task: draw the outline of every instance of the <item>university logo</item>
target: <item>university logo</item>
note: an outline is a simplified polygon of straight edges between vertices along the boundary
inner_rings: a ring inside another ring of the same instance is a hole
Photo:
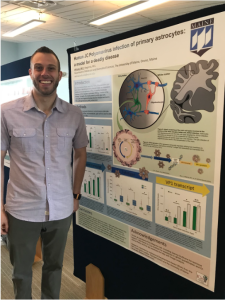
[[[205,20],[194,23],[191,24],[191,33],[190,48],[191,52],[195,53],[201,57],[206,51],[210,50],[213,46],[213,40],[214,22],[214,18],[213,18]]]

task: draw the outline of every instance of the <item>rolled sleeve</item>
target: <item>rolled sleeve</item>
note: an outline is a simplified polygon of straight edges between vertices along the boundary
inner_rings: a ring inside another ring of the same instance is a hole
[[[6,122],[4,113],[1,107],[1,151],[5,151],[9,150],[10,141],[10,137],[8,131]]]
[[[86,147],[88,143],[88,139],[87,135],[86,126],[84,118],[82,114],[80,114],[80,119],[78,127],[76,131],[76,132],[73,143],[73,148],[76,149],[84,147]]]

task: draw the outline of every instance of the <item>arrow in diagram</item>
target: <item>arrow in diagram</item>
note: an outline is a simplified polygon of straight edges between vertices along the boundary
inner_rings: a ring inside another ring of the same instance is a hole
[[[166,158],[154,156],[155,157],[151,156],[143,155],[141,156],[143,157],[156,160],[165,161],[166,161],[170,163],[171,161],[171,159],[170,158]]]

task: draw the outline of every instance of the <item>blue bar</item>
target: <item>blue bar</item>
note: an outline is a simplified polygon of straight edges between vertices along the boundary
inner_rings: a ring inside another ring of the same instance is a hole
[[[105,169],[106,169],[103,163],[101,164],[99,164],[91,162],[86,162],[86,166],[90,168],[99,169],[97,170],[102,170],[103,173]]]
[[[120,196],[120,202],[123,202],[123,196]]]
[[[164,161],[171,162],[171,159],[169,158],[158,157],[154,156],[155,161],[156,160],[159,160]]]
[[[147,205],[146,207],[147,211],[151,212],[151,206]]]
[[[133,200],[132,202],[135,207],[136,205],[136,200]]]

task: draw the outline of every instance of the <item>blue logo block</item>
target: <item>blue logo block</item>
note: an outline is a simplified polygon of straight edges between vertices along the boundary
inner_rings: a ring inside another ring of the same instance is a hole
[[[213,46],[214,24],[212,24],[204,26],[201,26],[199,27],[195,25],[201,24],[204,22],[200,23],[200,21],[198,24],[196,23],[192,24],[191,36],[190,41],[190,51],[200,56],[201,57],[206,51],[210,50]]]

